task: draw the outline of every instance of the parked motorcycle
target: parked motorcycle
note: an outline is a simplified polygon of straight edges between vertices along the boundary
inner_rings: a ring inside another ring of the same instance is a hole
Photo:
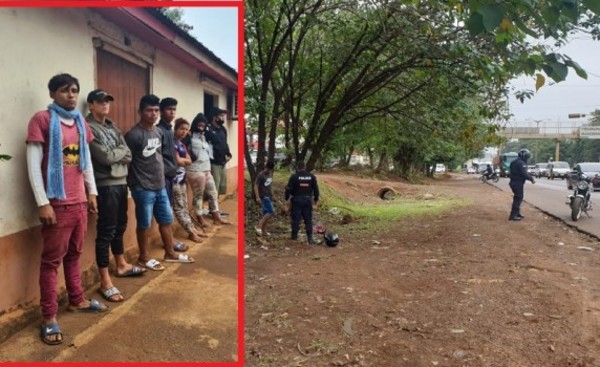
[[[490,176],[488,179],[488,177],[485,173],[480,176],[480,180],[484,183],[486,183],[489,178],[490,179],[494,182],[498,182],[499,181],[499,177],[497,172],[495,170]]]
[[[577,182],[574,188],[573,194],[568,196],[568,200],[566,204],[570,206],[571,210],[571,218],[574,222],[580,219],[582,212],[590,217],[588,211],[592,211],[591,193],[593,189],[591,181],[592,178],[582,173],[578,173],[577,178]]]

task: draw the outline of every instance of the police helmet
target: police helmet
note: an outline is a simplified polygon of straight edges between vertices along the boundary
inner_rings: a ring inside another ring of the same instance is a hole
[[[527,161],[530,157],[531,159],[531,154],[529,150],[527,149],[521,149],[518,153],[519,158],[524,159],[522,160]]]
[[[338,235],[334,233],[329,232],[324,235],[325,242],[328,247],[335,247],[338,245],[339,241],[339,237]]]

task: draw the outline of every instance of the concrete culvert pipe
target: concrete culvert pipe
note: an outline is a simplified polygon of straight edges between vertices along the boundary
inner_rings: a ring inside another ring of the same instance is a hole
[[[389,187],[382,187],[384,188],[380,188],[377,192],[377,195],[380,199],[385,200],[391,200],[395,199],[396,193],[396,192],[393,188]]]

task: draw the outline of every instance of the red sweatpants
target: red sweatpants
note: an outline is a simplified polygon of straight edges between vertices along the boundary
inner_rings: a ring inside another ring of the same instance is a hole
[[[79,261],[83,246],[88,221],[87,203],[80,203],[71,205],[53,206],[56,216],[57,224],[50,226],[43,226],[41,232],[43,240],[39,283],[40,287],[40,301],[43,318],[48,319],[56,316],[58,311],[57,292],[57,281],[58,267],[63,263],[66,287],[70,304],[77,305],[84,301]]]

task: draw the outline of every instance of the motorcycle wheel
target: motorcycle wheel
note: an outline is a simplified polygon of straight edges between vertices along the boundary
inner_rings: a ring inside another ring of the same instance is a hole
[[[498,182],[499,180],[498,176],[493,176],[493,178],[492,178],[494,182]]]
[[[480,178],[480,180],[483,182],[481,183],[486,183],[487,179],[485,175],[484,177],[483,174]]]
[[[572,202],[571,204],[572,214],[571,212],[571,217],[573,221],[577,221],[581,216],[583,205],[584,205],[583,200],[581,197],[575,197]]]

